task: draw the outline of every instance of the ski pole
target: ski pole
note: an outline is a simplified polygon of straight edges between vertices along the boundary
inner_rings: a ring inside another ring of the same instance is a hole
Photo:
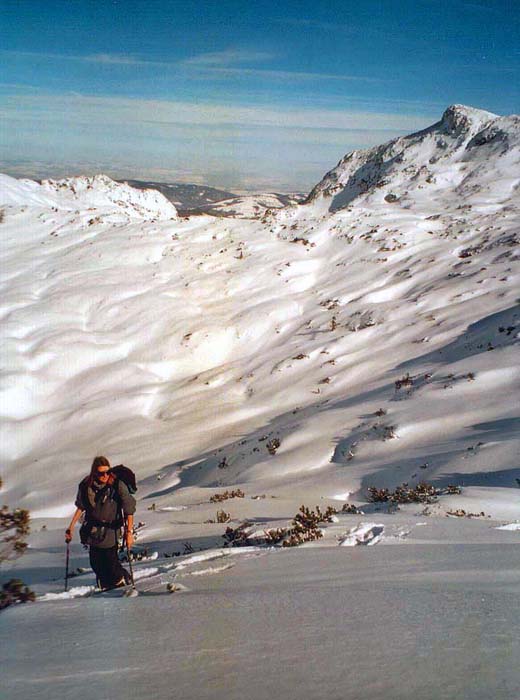
[[[130,549],[127,543],[127,555],[129,566],[130,571],[131,583],[134,590],[135,588],[135,584],[134,579],[132,562],[130,550]]]
[[[70,542],[66,542],[66,562],[65,583],[65,592],[69,591],[68,590],[69,567],[70,551]]]

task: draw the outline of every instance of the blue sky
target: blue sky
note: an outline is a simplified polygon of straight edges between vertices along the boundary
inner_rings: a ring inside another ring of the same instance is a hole
[[[519,1],[447,0],[314,1],[162,0],[21,0],[0,4],[0,66],[0,169],[8,173],[41,176],[103,171],[113,176],[204,183],[238,189],[307,190],[349,150],[374,145],[434,123],[450,103],[461,103],[503,114],[520,112],[520,5]]]

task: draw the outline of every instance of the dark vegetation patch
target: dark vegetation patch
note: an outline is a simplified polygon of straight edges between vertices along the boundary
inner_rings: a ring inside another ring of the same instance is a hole
[[[322,538],[323,534],[319,527],[320,523],[333,522],[333,517],[338,511],[334,508],[329,506],[324,512],[317,505],[315,510],[311,510],[307,507],[302,505],[288,528],[275,528],[264,531],[263,537],[254,537],[254,523],[246,520],[236,528],[228,527],[223,537],[225,541],[225,546],[252,546],[260,544],[275,545],[286,547],[295,546]]]
[[[245,496],[244,492],[240,489],[236,489],[231,491],[226,490],[225,492],[221,493],[216,493],[210,497],[210,503],[217,503],[222,502],[229,499],[238,498],[244,498]]]
[[[438,488],[426,482],[420,482],[417,486],[412,487],[405,483],[397,487],[393,492],[385,488],[380,489],[373,487],[368,487],[369,501],[374,503],[379,502],[386,502],[396,504],[418,503],[431,504],[437,502],[439,496],[444,495],[452,495],[461,493],[461,488],[454,485],[449,485],[443,488]]]

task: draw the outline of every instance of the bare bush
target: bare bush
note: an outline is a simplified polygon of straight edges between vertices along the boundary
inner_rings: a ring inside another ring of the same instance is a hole
[[[274,438],[267,442],[266,447],[269,453],[273,456],[275,455],[277,450],[280,446],[281,442],[278,438]]]
[[[427,504],[431,504],[437,501],[439,496],[446,495],[461,494],[461,487],[450,485],[444,488],[438,488],[425,482],[420,482],[416,487],[410,487],[406,482],[399,486],[392,492],[385,488],[380,489],[373,487],[368,487],[369,499],[372,502],[387,502],[393,504],[422,503]]]
[[[395,381],[395,387],[396,391],[400,390],[403,387],[409,387],[413,386],[413,380],[408,373],[405,376],[400,379]]]
[[[30,518],[29,511],[24,509],[9,510],[8,506],[4,505],[0,510],[0,562],[19,556],[28,548],[24,537],[30,533]],[[0,595],[0,610],[5,608],[14,603],[23,603],[35,600],[35,595],[20,579],[11,579],[3,585]],[[0,489],[3,484],[0,478]]]
[[[210,502],[213,503],[223,502],[223,501],[234,498],[244,498],[245,496],[244,492],[239,489],[229,491],[227,490],[223,493],[216,493],[210,497]]]
[[[35,593],[28,588],[20,579],[10,579],[9,581],[3,584],[0,594],[0,611],[16,603],[34,602],[36,598]]]
[[[360,515],[364,514],[363,511],[353,504],[345,503],[342,508],[341,512],[345,514],[353,514]]]
[[[10,510],[6,504],[0,510],[0,562],[19,556],[26,550],[27,544],[24,540],[25,536],[29,534],[30,530],[30,518],[29,511],[24,509],[18,509]],[[0,478],[0,489],[3,484]]]
[[[324,536],[318,525],[325,522],[333,522],[333,517],[338,511],[334,508],[329,506],[323,513],[317,505],[315,511],[311,510],[303,504],[293,519],[290,528],[274,528],[264,531],[261,538],[251,532],[255,524],[249,521],[242,522],[237,528],[228,527],[223,537],[226,542],[225,546],[252,546],[261,544],[278,545],[285,547],[297,546],[305,542],[317,540]]]

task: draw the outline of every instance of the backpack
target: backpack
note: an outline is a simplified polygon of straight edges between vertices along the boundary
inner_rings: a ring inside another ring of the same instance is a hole
[[[128,489],[130,494],[135,494],[137,490],[136,475],[131,469],[121,464],[111,468],[111,471],[117,479],[124,482]],[[89,480],[89,476],[86,476],[80,483],[80,488],[84,494]]]
[[[116,477],[118,479],[124,482],[128,489],[131,494],[135,494],[137,490],[136,477],[135,473],[129,468],[121,464],[116,466],[111,469],[111,471]]]

